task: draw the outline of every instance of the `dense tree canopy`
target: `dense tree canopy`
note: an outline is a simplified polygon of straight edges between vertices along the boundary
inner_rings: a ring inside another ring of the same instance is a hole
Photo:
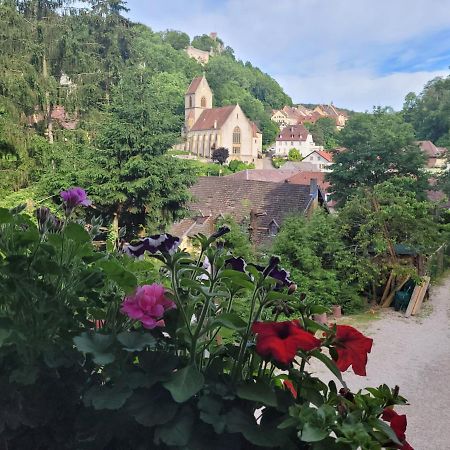
[[[415,142],[414,130],[410,124],[405,123],[401,115],[377,108],[372,114],[355,114],[348,122],[346,126],[339,134],[339,142],[346,150],[335,151],[332,171],[327,177],[333,186],[334,198],[342,204],[354,193],[355,189],[365,186],[370,187],[396,177],[411,177],[415,182],[413,186],[416,192],[423,194],[427,185],[426,178],[422,170],[425,162],[423,154]]]
[[[201,170],[189,163],[163,156],[178,141],[184,121],[184,93],[191,80],[205,70],[215,95],[216,106],[239,102],[250,119],[255,120],[265,135],[265,142],[272,141],[278,129],[270,120],[270,109],[290,101],[276,82],[258,69],[236,60],[231,49],[225,47],[221,55],[214,56],[205,68],[189,57],[184,50],[191,40],[186,33],[173,30],[156,33],[144,25],[133,23],[122,15],[127,11],[126,2],[121,0],[86,0],[79,2],[68,0],[24,1],[0,0],[0,194],[6,194],[23,189],[38,199],[53,198],[60,189],[80,184],[88,191],[100,213],[109,221],[114,218],[133,228],[148,225],[152,228],[160,228],[178,216],[188,197],[187,189]],[[193,40],[199,49],[211,44],[216,49],[224,43],[201,35]]]
[[[305,123],[305,127],[311,132],[315,144],[322,146],[326,149],[332,149],[336,148],[338,141],[338,132],[336,128],[336,122],[331,118],[325,117],[318,120],[314,123]]]
[[[443,78],[439,77],[432,80],[426,84],[422,92],[418,95],[410,93],[406,96],[403,109],[403,114],[407,122],[411,123],[416,131],[418,139],[426,140],[430,140],[437,145],[450,147],[450,76]]]

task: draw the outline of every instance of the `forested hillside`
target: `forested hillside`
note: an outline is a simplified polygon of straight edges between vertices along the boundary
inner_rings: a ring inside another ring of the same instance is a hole
[[[229,47],[203,67],[187,56],[183,49],[190,41],[185,33],[173,31],[156,32],[141,24],[133,23],[126,19],[126,2],[119,0],[86,0],[77,3],[77,9],[69,0],[0,0],[0,197],[13,195],[11,201],[30,197],[39,199],[51,196],[61,189],[73,185],[81,185],[89,191],[101,215],[138,226],[145,224],[160,227],[177,217],[187,197],[186,187],[192,183],[195,175],[187,164],[163,155],[179,138],[184,119],[184,93],[192,78],[205,71],[214,93],[215,106],[239,102],[248,116],[261,127],[266,144],[277,134],[277,128],[270,120],[270,111],[292,101],[274,80],[250,64],[238,61]],[[207,36],[196,36],[194,42],[205,44]]]

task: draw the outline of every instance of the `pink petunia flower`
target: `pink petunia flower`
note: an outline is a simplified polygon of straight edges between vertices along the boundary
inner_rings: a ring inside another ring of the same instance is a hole
[[[176,304],[165,296],[165,288],[161,285],[155,283],[151,285],[145,285],[138,287],[133,295],[125,297],[121,308],[121,312],[131,318],[140,321],[145,328],[152,329],[165,326],[164,320],[162,319],[165,312],[170,309],[176,308]]]

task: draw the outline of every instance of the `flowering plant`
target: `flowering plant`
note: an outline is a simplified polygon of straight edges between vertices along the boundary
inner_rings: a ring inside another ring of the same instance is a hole
[[[0,287],[5,294],[0,312],[0,368],[0,403],[7,406],[0,416],[0,429],[12,448],[63,448],[97,449],[150,448],[198,450],[206,449],[354,449],[411,448],[406,439],[406,418],[393,410],[394,405],[406,403],[397,390],[384,386],[351,393],[341,374],[350,368],[358,375],[365,375],[367,360],[373,341],[348,325],[320,326],[310,318],[326,309],[305,299],[275,256],[264,267],[232,256],[220,245],[220,237],[227,233],[226,226],[210,237],[197,235],[200,251],[193,256],[180,248],[180,239],[168,234],[153,236],[125,246],[120,253],[111,254],[95,251],[90,236],[80,224],[66,223],[56,231],[34,225],[28,218],[0,209]],[[314,360],[328,368],[334,381],[325,382],[314,376],[309,368]],[[27,285],[27,295],[21,289],[10,287]]]

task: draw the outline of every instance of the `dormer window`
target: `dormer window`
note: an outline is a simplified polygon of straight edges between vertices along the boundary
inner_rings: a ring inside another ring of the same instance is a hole
[[[280,227],[279,226],[275,220],[272,220],[269,225],[268,230],[269,236],[271,236],[273,237],[277,235],[279,231]]]

